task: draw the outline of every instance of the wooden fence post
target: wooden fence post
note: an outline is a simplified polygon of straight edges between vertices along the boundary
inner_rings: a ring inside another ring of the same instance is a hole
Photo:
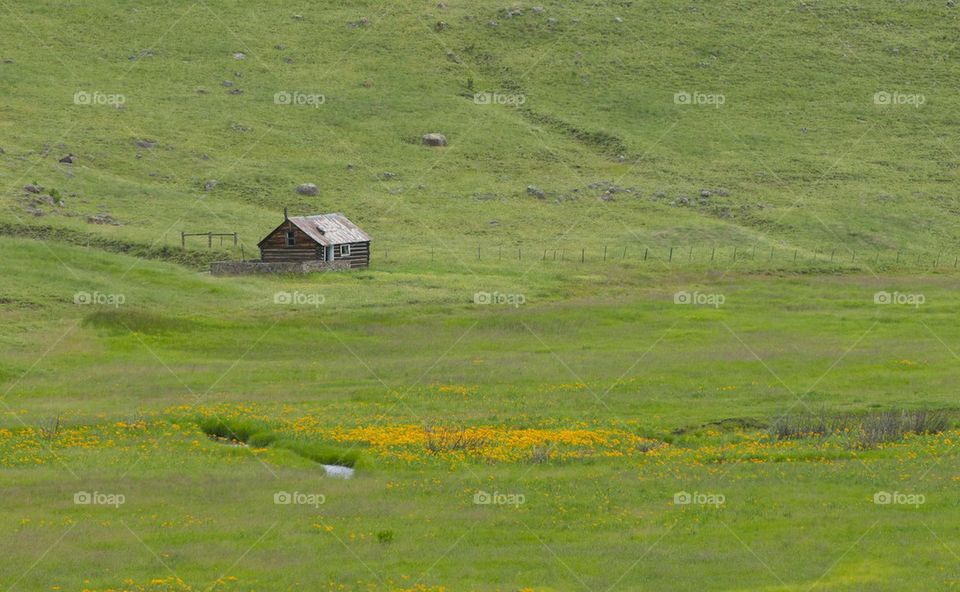
[[[670,247],[668,259],[668,262],[672,262],[672,257],[674,249],[673,247]]]
[[[181,244],[182,248],[185,248],[185,234],[182,230],[181,232]]]
[[[207,246],[208,250],[213,248],[213,233],[208,231],[207,236]]]

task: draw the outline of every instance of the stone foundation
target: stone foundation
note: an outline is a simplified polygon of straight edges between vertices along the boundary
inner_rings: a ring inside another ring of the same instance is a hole
[[[323,261],[289,262],[237,261],[221,261],[211,263],[211,274],[215,276],[260,274],[298,274],[350,270],[350,261]]]

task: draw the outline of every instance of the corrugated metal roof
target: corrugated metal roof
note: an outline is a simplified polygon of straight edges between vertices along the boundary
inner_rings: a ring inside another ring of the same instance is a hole
[[[289,220],[314,240],[323,246],[327,246],[339,244],[371,241],[371,238],[341,213],[330,213],[317,215],[289,217]]]

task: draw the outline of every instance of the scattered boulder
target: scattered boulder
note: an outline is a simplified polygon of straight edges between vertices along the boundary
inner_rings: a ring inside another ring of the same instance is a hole
[[[222,86],[225,87],[230,88],[234,86],[234,82],[229,80],[225,80],[222,82]]]
[[[70,164],[70,165],[74,164],[75,155],[69,154],[59,159],[59,163],[64,164]]]
[[[495,28],[498,26],[498,22],[495,20],[489,20],[487,24],[488,27]]]
[[[242,60],[246,58],[246,54],[243,52],[237,52],[233,54],[234,59],[238,60]]]
[[[157,147],[157,142],[152,140],[144,139],[139,139],[136,143],[138,147],[146,149],[151,149]]]
[[[614,21],[617,23],[622,23],[623,21],[624,20],[620,17],[618,16],[614,18]]]
[[[533,185],[529,185],[526,189],[527,194],[535,197],[539,199],[544,199],[546,195],[543,190]]]
[[[228,94],[235,95],[239,95],[243,94],[243,90],[238,88],[234,88],[230,90],[229,89]]]
[[[14,62],[14,60],[9,58],[2,59],[4,64],[13,64]]]
[[[204,190],[209,192],[213,190],[218,185],[218,181],[213,179],[209,180],[207,180],[204,185]]]
[[[949,8],[955,8],[956,4],[955,0],[947,0],[946,5]]]
[[[303,20],[304,17],[302,15],[298,14],[294,14],[291,18],[298,21]]]
[[[446,137],[442,134],[438,133],[429,133],[423,135],[421,139],[423,145],[429,146],[433,146],[438,147],[447,145],[447,141]]]
[[[370,88],[374,85],[372,79],[365,79],[361,85],[365,88]]]
[[[0,155],[6,154],[5,153],[4,148],[0,147]]]
[[[437,8],[441,10],[446,10],[448,7],[446,3],[441,1],[437,4]]]
[[[119,225],[119,222],[109,214],[94,214],[96,215],[91,215],[86,218],[87,223],[96,224],[100,224]]]
[[[615,201],[614,194],[608,191],[600,195],[599,200],[607,202],[611,201]]]
[[[448,24],[446,22],[442,21],[438,21],[435,25],[434,27],[435,31],[440,32],[445,30],[448,28]]]
[[[392,180],[397,178],[397,174],[392,172],[384,172],[380,175],[383,180]]]
[[[33,184],[29,184],[24,186],[24,191],[35,194],[39,194],[43,192],[44,188],[41,186]]]
[[[351,28],[359,28],[366,27],[370,25],[370,21],[366,16],[356,21],[349,22],[348,25]]]
[[[704,198],[708,198],[713,194],[711,190],[707,189],[701,189],[700,193],[700,197]]]
[[[449,49],[446,49],[446,55],[447,59],[457,64],[462,64],[462,61],[456,53]]]
[[[296,193],[306,196],[317,196],[319,193],[319,189],[315,184],[311,183],[305,183],[300,185],[296,189]]]

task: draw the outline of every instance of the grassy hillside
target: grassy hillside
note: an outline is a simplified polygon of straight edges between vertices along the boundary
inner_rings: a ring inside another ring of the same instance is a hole
[[[511,5],[487,2],[93,2],[0,3],[0,469],[0,585],[3,589],[150,592],[289,590],[371,591],[520,590],[885,590],[957,588],[960,459],[958,243],[956,9],[946,2],[551,2]],[[297,214],[341,210],[375,237],[370,269],[307,276],[211,277],[210,260],[255,255],[257,241],[277,224],[285,206]],[[194,237],[181,248],[180,232],[238,232],[240,245]],[[447,147],[424,146],[419,138],[430,131],[446,134]],[[349,481],[327,475],[329,462],[357,470]],[[316,197],[294,191],[303,182],[319,186]]]
[[[742,1],[638,3],[507,5],[486,2],[400,3],[265,4],[152,2],[134,7],[112,2],[70,3],[39,2],[11,9],[0,30],[6,40],[0,77],[6,93],[0,121],[0,171],[7,221],[50,224],[141,243],[177,245],[180,231],[238,231],[249,252],[286,205],[297,213],[342,210],[372,232],[380,250],[421,243],[469,252],[478,244],[526,245],[532,252],[564,245],[773,245],[806,249],[956,249],[956,111],[959,99],[951,88],[957,11],[940,2],[772,4]],[[31,181],[56,191],[64,206],[34,203],[20,188]],[[323,95],[319,106],[274,103],[277,92],[293,97]],[[676,94],[722,97],[722,105],[677,104]],[[424,148],[418,140],[427,131],[447,134],[448,148]],[[319,197],[299,197],[293,189],[306,181],[320,186]],[[88,224],[88,215],[110,215],[120,226]],[[499,104],[476,104],[474,93],[496,93]],[[78,157],[71,167],[56,163],[67,152]],[[888,105],[874,102],[877,92],[893,93]],[[543,199],[526,192],[531,184],[543,192]],[[612,200],[600,198],[613,185]]]

